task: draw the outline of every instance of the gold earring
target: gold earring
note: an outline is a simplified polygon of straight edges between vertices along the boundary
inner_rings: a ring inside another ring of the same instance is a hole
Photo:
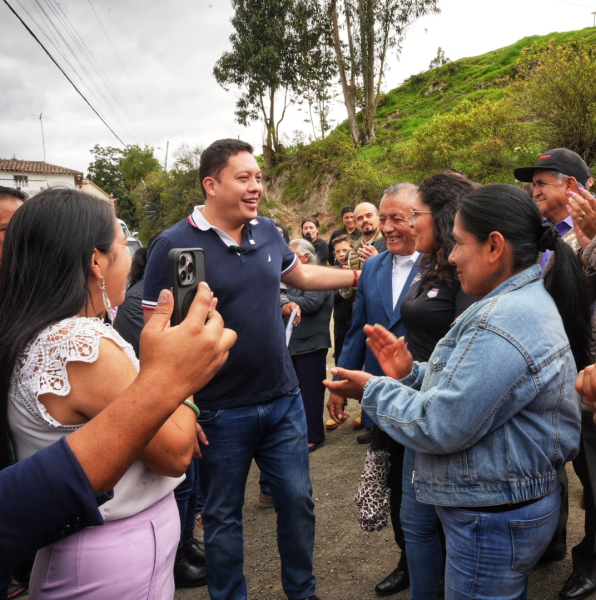
[[[102,296],[103,302],[105,309],[108,314],[112,310],[112,306],[106,290],[105,278],[103,276],[102,279],[102,284],[98,280],[97,283],[100,288],[102,292]]]

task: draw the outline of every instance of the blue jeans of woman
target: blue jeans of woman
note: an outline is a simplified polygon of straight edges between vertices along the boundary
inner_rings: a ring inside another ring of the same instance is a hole
[[[548,545],[557,526],[560,501],[560,488],[553,493],[527,506],[503,512],[484,512],[476,510],[436,506],[436,510],[443,525],[447,546],[447,559],[445,581],[445,600],[486,600],[490,599],[509,600],[528,600],[528,576]]]
[[[305,413],[299,388],[288,394],[271,401],[231,409],[201,410],[199,421],[210,443],[202,449],[203,458],[199,462],[200,484],[205,501],[203,516],[209,595],[212,600],[243,600],[247,598],[247,587],[243,572],[243,546],[242,513],[247,477],[254,457],[269,486],[277,515],[277,538],[281,564],[283,590],[290,600],[300,600],[312,596],[315,592],[316,579],[312,574],[315,524],[309,468],[309,460]]]
[[[406,447],[404,455],[402,482],[402,496],[400,518],[406,545],[410,583],[410,600],[431,600],[437,597],[441,575],[443,570],[443,551],[439,532],[440,522],[435,506],[419,502],[416,498],[412,477],[415,466],[415,451]]]

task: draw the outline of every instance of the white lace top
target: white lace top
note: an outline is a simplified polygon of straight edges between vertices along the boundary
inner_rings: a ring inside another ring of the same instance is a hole
[[[102,338],[110,339],[121,348],[137,370],[140,366],[131,346],[111,327],[98,319],[71,317],[52,325],[43,331],[26,348],[19,360],[11,378],[8,415],[18,461],[22,460],[82,426],[78,425],[63,425],[51,416],[39,400],[39,396],[48,393],[66,397],[71,390],[66,368],[67,362],[76,361],[91,363],[97,360],[99,353],[99,343]],[[182,481],[184,477],[174,478],[157,475],[137,459],[114,488],[114,498],[99,508],[106,521],[124,518],[139,513],[163,498]]]

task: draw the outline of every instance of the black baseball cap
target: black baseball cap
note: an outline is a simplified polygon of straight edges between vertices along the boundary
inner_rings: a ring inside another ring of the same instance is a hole
[[[577,153],[565,148],[558,148],[549,150],[542,154],[535,165],[531,167],[522,167],[514,169],[514,175],[516,179],[522,182],[532,182],[534,174],[538,170],[556,170],[567,176],[572,176],[576,179],[578,183],[585,186],[588,180],[591,176],[591,172],[584,160]]]

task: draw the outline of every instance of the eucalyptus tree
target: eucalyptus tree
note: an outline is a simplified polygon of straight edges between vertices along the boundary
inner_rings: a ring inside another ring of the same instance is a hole
[[[399,56],[408,27],[423,16],[439,13],[438,0],[328,0],[332,20],[334,47],[344,102],[347,110],[350,129],[355,145],[366,144],[376,137],[376,112],[381,94],[381,87],[386,73],[388,57],[391,51]],[[362,118],[358,119],[357,114],[359,108],[362,112]]]
[[[213,72],[216,80],[226,91],[233,87],[240,90],[235,112],[236,120],[243,125],[255,120],[262,119],[266,131],[263,149],[266,167],[271,167],[275,162],[276,156],[284,152],[280,132],[280,126],[290,105],[302,100],[319,103],[325,100],[325,86],[329,85],[334,68],[333,61],[321,60],[321,40],[329,36],[330,29],[323,10],[316,0],[232,0],[234,15],[231,20],[234,30],[230,38],[232,49],[224,53],[217,62]]]

